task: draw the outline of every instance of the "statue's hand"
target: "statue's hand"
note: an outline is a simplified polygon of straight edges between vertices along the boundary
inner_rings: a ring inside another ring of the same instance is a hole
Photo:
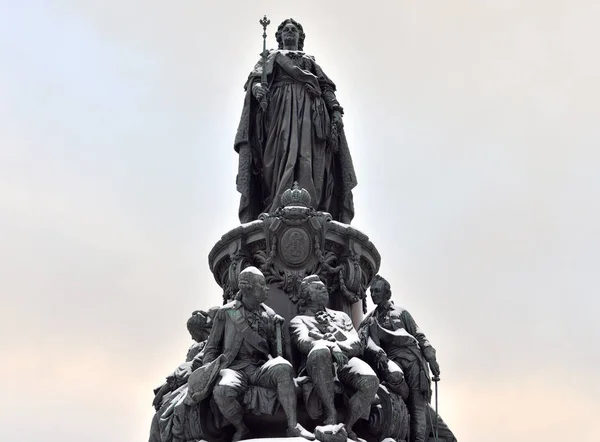
[[[332,114],[332,122],[338,126],[338,128],[343,128],[343,120],[342,113],[338,110],[334,110]]]
[[[382,350],[381,349],[378,353],[377,351],[376,360],[376,365],[379,370],[386,370],[387,368],[388,362],[388,358],[386,353]]]
[[[192,361],[191,369],[194,371],[198,368],[202,366],[203,364],[202,358],[197,356]]]
[[[165,394],[169,392],[169,388],[167,384],[164,384],[159,390],[155,396],[154,400],[153,401],[153,405],[156,411],[158,411],[162,403],[162,400]]]
[[[341,350],[337,349],[333,349],[332,352],[332,356],[334,360],[338,365],[340,368],[348,364],[348,358]]]
[[[285,323],[285,319],[281,316],[277,314],[275,314],[273,318],[275,324],[283,325]]]
[[[440,375],[440,368],[438,363],[437,360],[433,359],[429,361],[429,365],[432,373],[435,377],[439,377]]]
[[[159,410],[162,402],[163,394],[157,394],[154,399],[153,402],[153,406],[157,412]]]
[[[335,336],[331,333],[328,332],[323,335],[323,339],[332,342],[336,342],[336,340]]]
[[[255,98],[260,102],[265,95],[269,92],[269,88],[265,87],[260,83],[256,83],[252,88],[252,92]]]

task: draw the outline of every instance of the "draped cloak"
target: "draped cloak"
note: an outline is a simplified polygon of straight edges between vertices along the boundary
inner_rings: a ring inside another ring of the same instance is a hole
[[[267,57],[266,70],[269,88],[267,110],[263,111],[252,93],[252,86],[261,80],[262,62],[258,62],[245,84],[246,94],[242,113],[233,148],[239,153],[239,164],[236,182],[237,190],[241,193],[239,216],[241,223],[253,221],[263,212],[272,213],[281,206],[280,197],[285,190],[290,189],[295,181],[311,194],[311,205],[317,210],[329,212],[335,220],[349,224],[354,215],[352,192],[357,183],[352,161],[343,129],[332,131],[331,120],[332,104],[337,104],[334,93],[335,85],[324,73],[313,57],[297,51],[274,50]]]

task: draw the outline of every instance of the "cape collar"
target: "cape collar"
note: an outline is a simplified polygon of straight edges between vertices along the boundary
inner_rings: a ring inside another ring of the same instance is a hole
[[[379,304],[376,308],[377,313],[382,313],[391,311],[394,309],[394,305],[393,301],[389,300],[384,304]]]

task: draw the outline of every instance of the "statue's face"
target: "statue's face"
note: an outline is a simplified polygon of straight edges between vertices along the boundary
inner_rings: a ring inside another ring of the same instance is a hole
[[[383,282],[378,280],[374,282],[371,286],[370,290],[372,299],[374,304],[379,304],[389,299],[389,295],[387,291]]]
[[[264,302],[267,298],[268,291],[269,289],[266,283],[264,276],[260,275],[253,275],[252,282],[252,288],[243,294],[242,301],[246,307],[254,309],[260,304]]]
[[[281,35],[283,43],[284,49],[293,49],[297,48],[300,34],[298,28],[293,23],[289,22],[284,25],[284,26],[281,32]]]
[[[320,309],[326,307],[329,301],[329,297],[327,287],[322,283],[318,282],[314,282],[309,284],[308,291],[310,298],[310,302],[315,308]]]
[[[200,342],[205,341],[208,337],[209,333],[209,330],[205,329],[200,329],[202,330],[197,330],[192,333],[191,333],[193,341]]]

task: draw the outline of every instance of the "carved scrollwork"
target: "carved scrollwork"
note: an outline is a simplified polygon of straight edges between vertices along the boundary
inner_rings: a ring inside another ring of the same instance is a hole
[[[242,251],[238,251],[230,254],[230,262],[226,278],[226,282],[223,286],[223,302],[224,304],[234,299],[239,288],[238,285],[238,276],[241,271],[252,264],[247,254]]]
[[[297,302],[297,291],[302,279],[309,274],[311,274],[312,268],[302,268],[293,270],[282,264],[277,258],[280,242],[275,235],[271,240],[270,249],[268,254],[263,250],[258,250],[254,253],[253,258],[263,273],[268,284],[273,284],[280,288],[287,293],[292,302]],[[306,258],[299,257],[305,260]]]
[[[334,302],[339,308],[348,307],[362,299],[365,308],[365,289],[379,267],[380,255],[366,235],[349,225],[332,220],[330,213],[315,211],[305,200],[305,191],[298,188],[291,190],[285,200],[291,202],[270,213],[263,213],[258,220],[243,224],[225,234],[209,254],[209,263],[217,282],[223,289],[224,299],[230,299],[237,291],[237,276],[242,269],[253,264],[262,271],[268,283],[284,291],[292,302],[297,302],[297,291],[301,280],[307,275],[316,274],[325,282]]]
[[[321,249],[319,238],[315,235],[314,242],[315,254],[321,265],[327,272],[334,275],[339,273],[343,269],[341,265],[334,267],[332,265],[337,259],[336,253],[331,252],[327,252],[323,253]]]
[[[407,441],[409,434],[409,415],[407,407],[401,397],[397,394],[390,391],[382,384],[377,393],[380,404],[372,406],[368,421],[367,430],[371,435],[375,436],[378,440],[382,440],[386,438],[391,438],[397,441]]]
[[[349,304],[353,304],[361,300],[363,301],[363,312],[366,313],[367,306],[366,303],[366,293],[365,288],[362,282],[363,278],[363,273],[360,264],[359,257],[351,250],[346,258],[345,262],[334,267],[332,263],[338,260],[334,252],[330,252],[322,253],[318,238],[315,238],[315,252],[320,264],[326,272],[334,277],[334,286],[331,290],[339,289]]]
[[[345,264],[340,274],[340,288],[343,294],[350,303],[354,303],[362,300],[363,313],[367,313],[366,294],[365,286],[363,283],[363,279],[364,273],[360,265],[360,257],[351,248],[347,257],[346,256]]]

